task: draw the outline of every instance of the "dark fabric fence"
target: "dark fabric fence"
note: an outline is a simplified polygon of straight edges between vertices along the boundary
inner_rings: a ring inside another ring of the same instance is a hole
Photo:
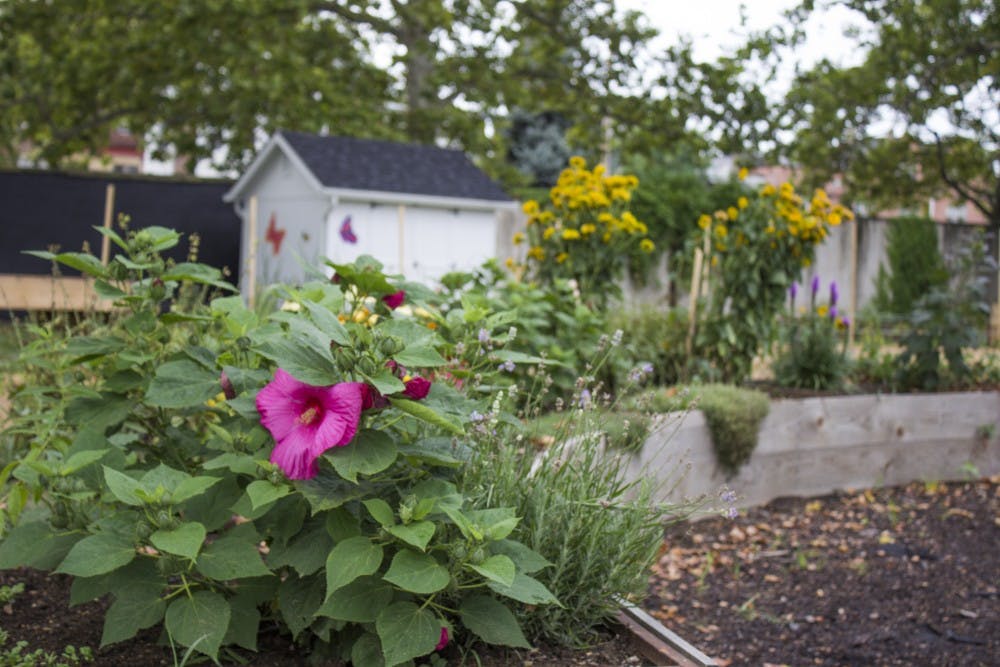
[[[60,251],[80,251],[86,241],[95,255],[100,256],[102,236],[92,228],[103,225],[107,184],[115,185],[113,224],[116,230],[119,213],[129,215],[132,229],[156,225],[175,229],[183,234],[182,242],[168,255],[181,262],[187,255],[187,237],[194,232],[200,236],[199,261],[220,268],[227,267],[234,276],[238,270],[240,247],[240,220],[230,204],[223,203],[222,197],[232,184],[227,181],[203,181],[148,177],[132,177],[115,174],[73,174],[47,171],[21,170],[17,171],[0,171],[0,274],[49,274],[52,266],[46,261],[24,254],[23,250],[45,250],[57,245]],[[72,271],[64,269],[64,274],[73,275]]]

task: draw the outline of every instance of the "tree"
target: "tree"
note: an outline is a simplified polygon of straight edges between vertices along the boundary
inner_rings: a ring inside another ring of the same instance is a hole
[[[281,127],[364,136],[396,137],[426,143],[442,140],[498,164],[506,158],[503,129],[510,109],[561,114],[573,128],[570,134],[592,146],[600,135],[601,119],[639,97],[630,87],[640,75],[637,59],[653,33],[637,13],[619,13],[613,0],[177,0],[162,3],[133,0],[5,0],[0,9],[0,160],[13,163],[26,140],[34,147],[36,159],[55,166],[101,148],[111,128],[122,125],[150,141],[194,158],[215,156],[218,166],[236,168],[245,163],[262,135]],[[391,49],[395,62],[385,70],[374,66],[377,49]]]
[[[844,174],[849,195],[877,208],[912,203],[928,195],[947,192],[959,200],[971,202],[989,221],[994,230],[1000,229],[1000,49],[1000,15],[996,0],[831,0],[822,6],[842,5],[852,10],[866,23],[855,32],[865,55],[860,65],[839,67],[825,60],[797,77],[784,104],[782,125],[794,136],[785,149],[788,156],[821,181],[838,172]],[[800,22],[817,8],[813,0],[806,0],[793,18]]]

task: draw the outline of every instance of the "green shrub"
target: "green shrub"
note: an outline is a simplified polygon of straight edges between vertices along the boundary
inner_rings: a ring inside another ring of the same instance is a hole
[[[795,311],[794,297],[790,298],[791,312],[787,321],[781,332],[781,345],[773,367],[776,381],[782,386],[819,390],[840,388],[848,370],[847,347],[847,320],[836,314],[837,292],[836,283],[831,282],[829,303],[816,307],[816,293],[812,294],[812,302],[808,311],[800,317]],[[798,289],[791,289],[789,294],[793,296]],[[819,283],[817,278],[813,283],[819,289]]]
[[[750,457],[756,447],[760,425],[770,410],[768,396],[760,392],[728,385],[711,384],[692,389],[699,397],[697,406],[704,414],[710,431],[718,463],[723,470],[734,475]]]
[[[608,329],[625,331],[622,345],[624,349],[623,364],[616,367],[616,381],[620,383],[625,375],[635,363],[652,363],[651,383],[655,385],[668,385],[675,384],[687,378],[690,370],[691,360],[685,349],[688,326],[687,312],[683,309],[662,307],[664,308],[645,308],[638,310],[620,310],[610,315]]]
[[[881,265],[876,281],[876,305],[883,311],[900,315],[908,314],[922,295],[933,289],[945,286],[948,280],[948,273],[939,248],[936,223],[932,219],[921,217],[902,217],[890,221],[886,239],[886,251],[888,266]]]

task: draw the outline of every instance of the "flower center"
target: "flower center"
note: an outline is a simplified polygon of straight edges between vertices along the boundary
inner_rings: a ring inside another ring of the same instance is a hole
[[[321,417],[322,413],[321,407],[314,403],[310,403],[304,411],[300,415],[298,421],[303,425],[308,425],[313,423]]]

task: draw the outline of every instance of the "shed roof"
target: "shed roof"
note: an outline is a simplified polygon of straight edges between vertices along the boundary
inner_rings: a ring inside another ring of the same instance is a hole
[[[231,200],[245,186],[259,165],[275,147],[283,145],[294,152],[301,164],[323,189],[352,190],[487,201],[508,203],[512,200],[493,180],[471,162],[463,151],[432,146],[352,137],[328,136],[282,130],[263,150],[226,197]]]

